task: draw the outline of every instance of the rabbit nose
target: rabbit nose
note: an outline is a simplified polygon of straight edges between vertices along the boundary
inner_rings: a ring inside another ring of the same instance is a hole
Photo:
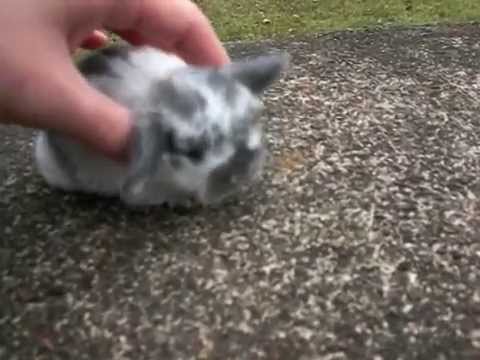
[[[210,196],[215,197],[224,195],[234,191],[243,183],[251,178],[257,167],[256,164],[256,159],[260,157],[261,150],[251,150],[244,146],[237,149],[233,156],[225,163],[214,169],[208,178],[207,192]]]

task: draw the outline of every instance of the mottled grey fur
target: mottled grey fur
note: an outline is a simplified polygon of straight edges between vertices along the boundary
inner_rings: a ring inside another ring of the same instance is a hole
[[[80,62],[79,69],[93,85],[115,100],[129,108],[135,120],[128,165],[116,163],[60,134],[41,131],[36,141],[36,158],[39,171],[50,185],[64,189],[119,196],[130,205],[183,204],[193,199],[205,204],[218,202],[254,180],[261,172],[266,151],[262,138],[262,129],[259,119],[263,106],[259,98],[262,92],[276,80],[286,65],[288,59],[285,55],[263,56],[246,61],[235,62],[218,69],[191,66],[174,56],[149,47],[135,48],[122,45],[101,50]]]

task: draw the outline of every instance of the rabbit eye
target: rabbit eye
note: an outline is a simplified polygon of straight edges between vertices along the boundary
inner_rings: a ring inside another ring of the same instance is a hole
[[[175,142],[174,137],[173,131],[168,131],[165,136],[166,147],[167,151],[172,153],[176,151],[177,149]]]
[[[202,160],[204,153],[203,155],[203,150],[199,147],[197,148],[193,148],[189,150],[186,154],[186,156],[193,160],[197,162]]]
[[[165,145],[166,151],[172,154],[180,155],[186,157],[195,162],[199,162],[203,159],[206,145],[201,141],[197,139],[187,139],[185,138],[181,139],[177,139],[173,131],[168,131],[165,135]]]

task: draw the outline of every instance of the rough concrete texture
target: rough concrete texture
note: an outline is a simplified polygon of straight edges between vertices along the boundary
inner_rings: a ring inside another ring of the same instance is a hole
[[[265,178],[250,193],[217,209],[128,211],[117,202],[88,196],[66,195],[49,189],[32,169],[31,132],[8,127],[0,129],[0,359],[301,359],[480,359],[480,53],[480,26],[457,27],[402,29],[376,32],[338,33],[294,41],[231,45],[233,55],[242,56],[273,49],[289,50],[294,60],[289,74],[267,94],[266,122],[271,153]]]

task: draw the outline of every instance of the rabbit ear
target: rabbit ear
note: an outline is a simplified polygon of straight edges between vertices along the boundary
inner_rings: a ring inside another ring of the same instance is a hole
[[[165,151],[166,147],[165,140],[165,132],[159,121],[148,120],[134,127],[132,138],[130,157],[129,161],[130,165],[127,178],[121,190],[121,196],[128,204],[141,204],[147,202],[149,194],[148,187],[149,180],[153,178],[160,164],[162,155]],[[155,116],[163,116],[156,113]]]
[[[243,60],[226,65],[223,70],[226,74],[240,82],[256,94],[260,94],[262,92],[275,81],[286,68],[289,62],[289,56],[286,54],[280,54],[278,55],[266,55],[257,57],[251,60]]]

